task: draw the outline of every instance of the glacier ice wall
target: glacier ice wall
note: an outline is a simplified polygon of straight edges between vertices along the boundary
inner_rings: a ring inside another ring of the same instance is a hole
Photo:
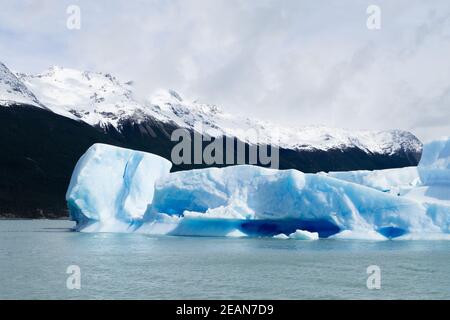
[[[425,201],[414,196],[414,192],[428,192],[430,188],[417,182],[417,172],[415,168],[396,169],[385,176],[382,172],[360,174],[342,173],[334,177],[321,174],[305,174],[296,170],[276,170],[246,165],[221,168],[212,168],[169,173],[171,165],[168,161],[155,155],[98,144],[90,148],[77,164],[66,196],[73,221],[77,221],[78,229],[85,231],[125,232],[132,231],[156,234],[209,236],[275,236],[281,234],[289,235],[298,231],[317,232],[320,237],[359,238],[386,239],[421,234],[450,234],[450,207],[445,203]],[[396,184],[407,185],[408,191],[404,197],[380,191],[385,186],[396,187]],[[441,189],[445,195],[448,189]]]

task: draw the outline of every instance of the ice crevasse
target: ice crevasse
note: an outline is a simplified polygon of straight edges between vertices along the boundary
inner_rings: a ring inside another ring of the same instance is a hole
[[[341,173],[342,179],[336,174],[306,174],[296,170],[276,170],[247,165],[202,169],[170,173],[171,166],[170,162],[156,155],[100,144],[93,145],[79,161],[74,171],[66,197],[72,219],[76,221],[78,230],[88,232],[138,232],[157,234],[205,236],[254,237],[274,237],[278,239],[294,239],[311,240],[328,237],[337,238],[369,239],[408,238],[450,239],[450,205],[445,198],[446,191],[450,190],[450,183],[447,175],[443,180],[439,170],[448,171],[450,139],[424,148],[423,160],[417,169],[407,168],[389,172],[388,183],[393,184],[411,179],[403,195],[399,196],[371,185],[364,185],[367,179],[347,181],[358,177],[358,173]],[[436,200],[430,189],[444,193]],[[382,178],[384,169],[374,174],[378,179]]]

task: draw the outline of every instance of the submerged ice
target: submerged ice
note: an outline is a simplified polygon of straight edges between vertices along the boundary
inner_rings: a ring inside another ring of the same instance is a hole
[[[112,232],[127,232],[131,231],[158,234],[209,236],[249,237],[261,236],[296,239],[313,239],[317,236],[326,237],[359,239],[418,238],[422,235],[432,238],[442,234],[446,238],[450,232],[450,205],[445,198],[449,195],[448,175],[450,154],[448,141],[424,147],[424,156],[418,168],[410,168],[374,171],[321,174],[306,174],[296,170],[276,170],[246,165],[221,168],[212,168],[169,173],[171,166],[169,161],[155,155],[105,145],[97,144],[90,148],[76,166],[67,195],[67,199],[72,218],[76,221],[78,230]],[[435,200],[430,191],[438,192],[441,199]]]

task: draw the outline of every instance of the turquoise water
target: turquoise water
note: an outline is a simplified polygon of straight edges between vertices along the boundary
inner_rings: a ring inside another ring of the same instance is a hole
[[[181,237],[157,237],[138,234],[92,234],[71,232],[72,221],[26,220],[0,221],[0,299],[340,299],[450,299],[450,241],[386,241],[382,242],[330,240],[306,241],[263,239],[237,239]],[[378,265],[381,269],[381,290],[369,290],[366,285],[367,275],[366,270],[369,265]],[[79,265],[81,272],[81,289],[69,290],[66,286],[67,277],[66,270],[69,265]]]

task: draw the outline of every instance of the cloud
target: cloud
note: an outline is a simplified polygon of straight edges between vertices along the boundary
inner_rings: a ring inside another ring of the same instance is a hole
[[[447,0],[425,1],[378,1],[382,16],[381,30],[366,29],[366,8],[372,1],[327,1],[271,0],[249,1],[242,0],[106,1],[12,1],[0,0],[2,9],[0,13],[0,48],[4,61],[18,71],[37,72],[55,64],[78,68],[111,72],[125,80],[134,79],[143,96],[159,88],[171,88],[190,98],[217,104],[228,110],[289,125],[320,124],[357,129],[383,129],[398,128],[410,130],[426,140],[450,133],[449,111],[450,59],[450,6]],[[66,9],[69,4],[79,5],[82,13],[82,28],[78,31],[70,31],[65,28]]]

